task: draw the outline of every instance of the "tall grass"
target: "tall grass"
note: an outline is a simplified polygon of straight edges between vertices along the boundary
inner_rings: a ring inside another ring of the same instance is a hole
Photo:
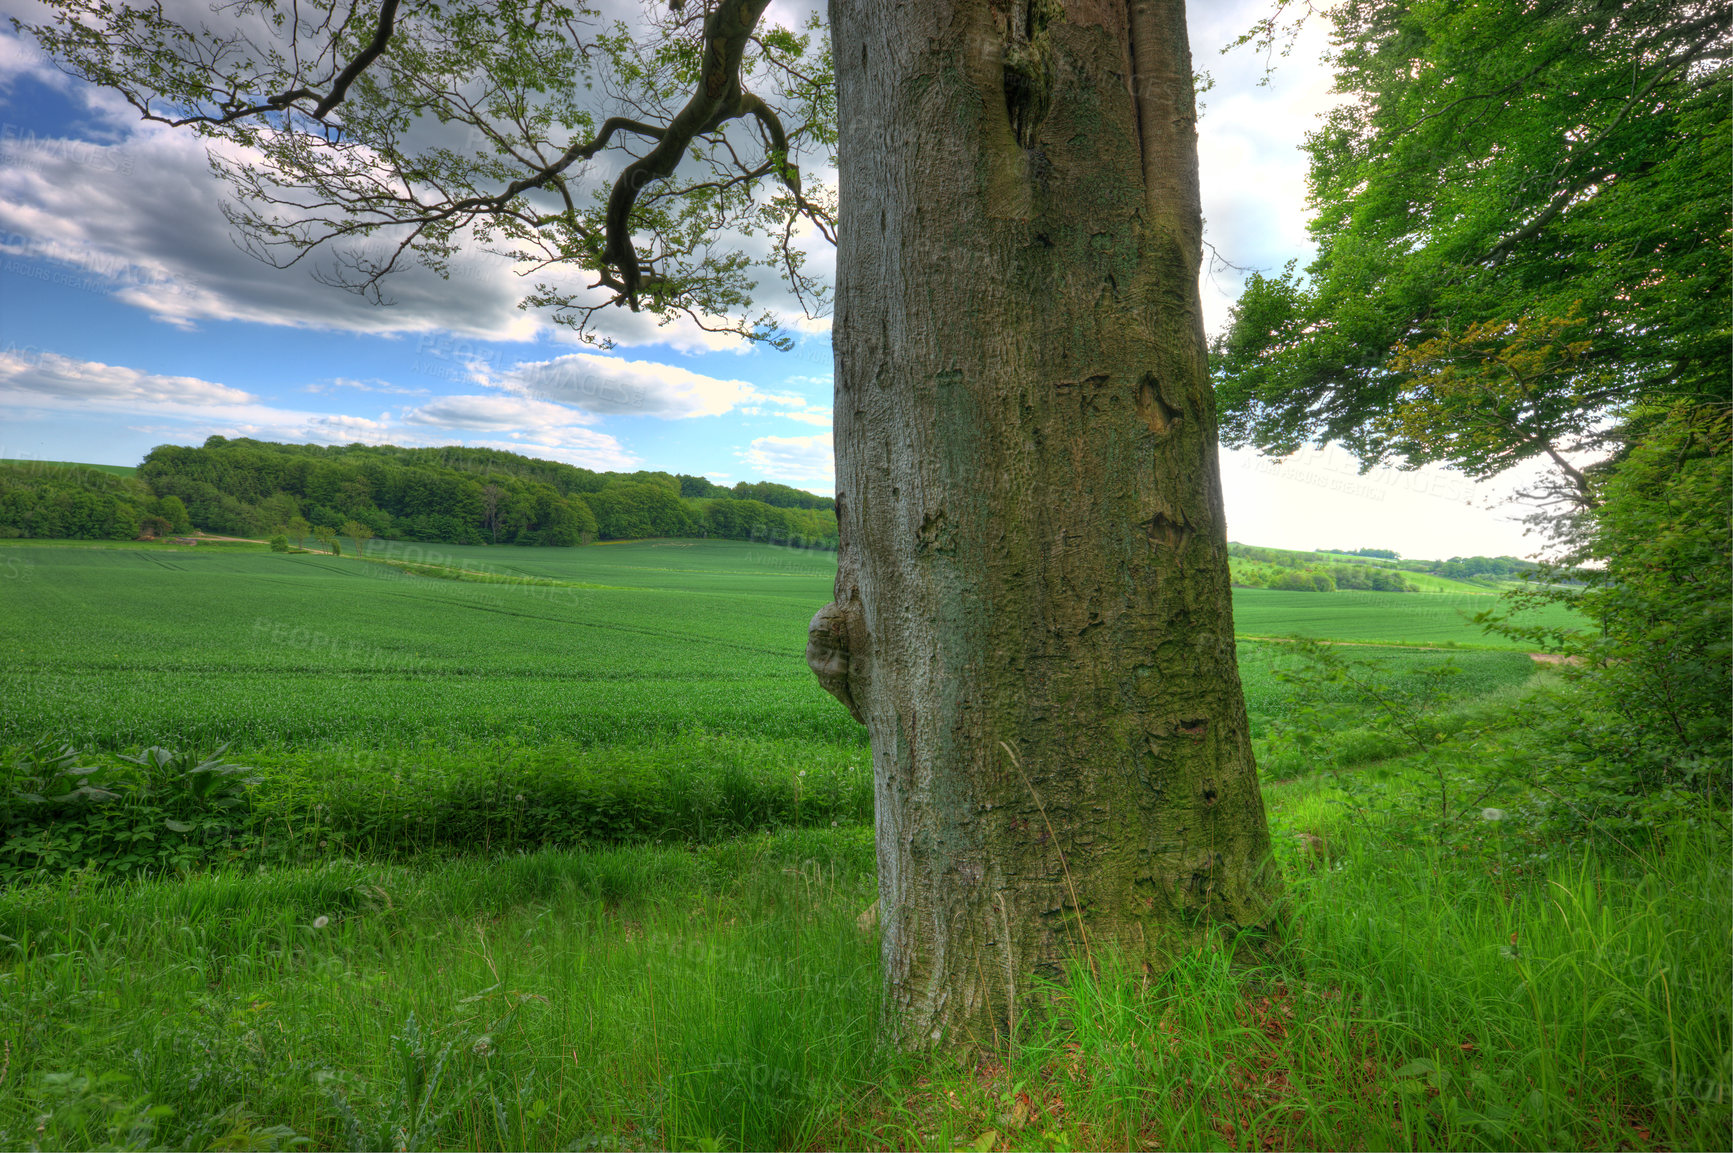
[[[879,980],[876,938],[855,923],[874,895],[871,836],[864,827],[786,831],[693,849],[644,846],[390,865],[353,863],[106,884],[80,873],[0,894],[0,1035],[11,1042],[0,1087],[0,1145],[55,1147],[282,1147],[303,1137],[319,1148],[796,1148],[800,1147],[1037,1148],[1721,1148],[1729,1135],[1730,972],[1725,830],[1682,832],[1645,860],[1562,852],[1545,868],[1515,879],[1496,860],[1394,843],[1359,825],[1333,830],[1327,864],[1299,852],[1289,862],[1292,932],[1282,955],[1255,965],[1225,949],[1194,953],[1159,974],[1107,964],[1056,989],[1056,1010],[1001,1049],[933,1057],[886,1054],[875,1045]]]
[[[1336,864],[1297,873],[1291,889],[1293,936],[1279,962],[1252,964],[1231,949],[1197,952],[1155,975],[1108,961],[1097,975],[1078,965],[1058,995],[1058,1011],[1003,1053],[973,1054],[887,1105],[877,1140],[922,1147],[1273,1149],[1387,1149],[1728,1148],[1733,1027],[1724,833],[1679,837],[1644,868],[1580,853],[1519,885],[1425,849],[1390,850],[1352,833],[1336,844]]]
[[[855,829],[754,838],[700,852],[643,848],[455,861],[425,870],[350,864],[96,886],[77,876],[0,895],[6,962],[0,973],[0,1034],[12,1040],[0,1100],[0,1146],[225,1148],[272,1147],[305,1138],[322,1148],[783,1147],[805,1145],[869,1080],[878,993],[874,942],[853,923],[872,892],[870,842]]]
[[[25,880],[92,863],[112,872],[182,870],[224,863],[262,864],[303,863],[345,856],[401,860],[431,852],[494,852],[640,841],[709,842],[776,827],[854,824],[871,819],[871,780],[864,752],[824,744],[692,736],[684,739],[606,748],[495,746],[409,751],[344,750],[316,758],[303,750],[276,750],[241,768],[212,761],[227,783],[221,792],[205,787],[208,765],[185,771],[200,759],[156,754],[168,770],[143,774],[134,760],[112,754],[87,754],[51,745],[0,751],[0,879]]]

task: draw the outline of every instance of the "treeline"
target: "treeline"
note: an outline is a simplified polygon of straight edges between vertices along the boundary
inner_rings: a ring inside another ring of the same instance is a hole
[[[1228,548],[1230,558],[1290,568],[1301,568],[1314,565],[1337,565],[1350,564],[1396,568],[1396,554],[1384,555],[1390,550],[1360,550],[1354,553],[1323,549],[1310,552],[1253,546],[1230,542]],[[1363,558],[1344,562],[1344,557]]]
[[[202,447],[159,446],[146,457],[134,479],[88,469],[0,466],[0,537],[127,539],[195,528],[215,534],[256,537],[279,534],[300,538],[359,524],[376,538],[436,543],[571,546],[597,539],[685,537],[758,540],[834,548],[837,534],[833,500],[767,481],[724,488],[703,478],[656,472],[606,473],[490,449],[296,445],[211,436]]]
[[[1330,592],[1339,590],[1397,592],[1417,592],[1417,588],[1393,567],[1393,557],[1342,564],[1341,556],[1371,556],[1388,550],[1364,550],[1355,554],[1336,553],[1328,550],[1310,553],[1250,546],[1231,541],[1228,547],[1232,582],[1235,586],[1290,591]]]
[[[1325,549],[1315,550],[1321,553],[1336,555],[1361,557],[1394,561],[1399,560],[1399,553],[1393,550],[1373,548],[1362,548],[1355,550]]]
[[[159,496],[138,479],[98,469],[36,462],[0,464],[0,538],[30,537],[63,539],[126,540],[189,532],[194,528],[185,504],[176,496]]]
[[[1351,565],[1291,567],[1230,562],[1233,583],[1239,587],[1264,588],[1287,591],[1305,591],[1328,592],[1340,590],[1394,592],[1417,592],[1417,588],[1397,571],[1376,567]]]
[[[1443,577],[1465,580],[1480,576],[1488,576],[1500,579],[1510,579],[1538,569],[1535,562],[1504,556],[1492,557],[1474,556],[1470,557],[1454,557],[1444,561],[1405,561],[1404,565],[1417,571],[1430,572]]]

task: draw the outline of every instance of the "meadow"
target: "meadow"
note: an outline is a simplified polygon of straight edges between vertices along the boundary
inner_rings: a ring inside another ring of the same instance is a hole
[[[900,1056],[877,1047],[877,937],[856,920],[876,897],[865,736],[816,685],[800,659],[807,616],[829,597],[830,555],[734,542],[641,543],[574,549],[374,549],[372,559],[270,553],[257,546],[0,547],[0,733],[13,821],[21,792],[59,771],[116,793],[109,818],[10,838],[0,894],[0,1148],[246,1148],[1713,1148],[1727,1145],[1733,1048],[1724,813],[1561,840],[1552,754],[1530,736],[1536,715],[1573,706],[1554,673],[1480,633],[1438,595],[1235,591],[1240,633],[1353,641],[1321,650],[1277,640],[1241,640],[1240,653],[1279,862],[1289,880],[1293,942],[1279,958],[1238,956],[1228,941],[1157,975],[1073,972],[1051,1017],[937,1057]],[[182,761],[124,759],[149,744],[194,752]]]
[[[863,733],[819,688],[802,662],[807,619],[829,599],[835,564],[829,553],[734,542],[639,542],[569,549],[375,545],[368,560],[312,553],[281,555],[250,546],[12,547],[0,550],[0,642],[11,656],[0,673],[0,692],[10,705],[0,722],[0,744],[54,735],[84,748],[230,745],[242,750],[311,746],[381,749],[473,743],[612,745],[708,732],[863,748]],[[1524,680],[1532,666],[1505,641],[1472,627],[1457,599],[1416,594],[1296,593],[1235,589],[1236,621],[1240,634],[1455,646],[1465,694]],[[1242,671],[1255,724],[1282,712],[1281,649],[1253,642],[1242,645]],[[1409,652],[1381,657],[1401,668],[1428,668],[1446,655]]]

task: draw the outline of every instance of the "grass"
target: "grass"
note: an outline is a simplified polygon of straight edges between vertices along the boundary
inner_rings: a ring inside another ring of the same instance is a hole
[[[21,458],[0,458],[0,465],[7,465],[25,468],[61,468],[86,469],[124,476],[132,476],[136,474],[136,466],[128,466],[40,460]]]
[[[347,862],[97,886],[78,876],[0,894],[0,1011],[11,1046],[0,1108],[0,1146],[268,1148],[306,1137],[317,1148],[963,1148],[1719,1148],[1728,1134],[1729,999],[1723,830],[1665,844],[1643,862],[1572,854],[1513,878],[1508,847],[1470,856],[1389,844],[1350,820],[1330,827],[1333,864],[1310,870],[1290,853],[1294,938],[1281,961],[1248,969],[1223,952],[1198,952],[1162,975],[1074,973],[1057,1012],[1007,1047],[927,1059],[891,1055],[875,1047],[877,942],[854,921],[874,895],[870,832],[862,827],[762,835],[697,851],[650,847],[477,859],[428,856],[409,867]],[[1280,826],[1290,795],[1278,788],[1270,798]]]
[[[827,1115],[862,1091],[873,1053],[877,980],[874,942],[853,924],[872,891],[870,833],[861,829],[749,839],[698,853],[653,848],[425,862],[411,868],[333,862],[310,868],[93,887],[76,877],[0,895],[0,931],[6,934],[0,1002],[10,1046],[9,1092],[0,1096],[0,1146],[261,1148],[305,1136],[322,1148],[459,1147],[681,1146],[782,1147],[808,1144]]]
[[[0,642],[12,656],[0,670],[0,694],[12,704],[0,721],[0,741],[29,741],[47,732],[85,746],[181,745],[402,747],[420,742],[621,743],[702,730],[858,744],[858,728],[819,688],[802,661],[807,617],[828,597],[828,579],[803,570],[811,555],[769,546],[715,544],[677,549],[650,544],[589,550],[483,549],[496,560],[460,559],[504,574],[582,580],[591,587],[479,583],[414,576],[383,564],[317,555],[161,549],[31,549],[0,553],[0,574],[16,572],[0,615]],[[580,558],[546,572],[540,553],[568,554]]]
[[[1325,594],[1252,589],[1234,589],[1236,631],[1243,636],[1299,636],[1347,641],[1519,650],[1516,640],[1485,634],[1467,618],[1496,604],[1485,594],[1388,593],[1341,591]],[[1527,623],[1569,622],[1569,610],[1556,605],[1521,618]]]
[[[444,549],[375,559],[484,574],[485,581],[417,577],[380,562],[235,549],[0,548],[1,744],[52,734],[97,748],[226,741],[257,774],[246,819],[261,822],[225,864],[135,879],[65,868],[0,889],[0,1148],[1200,1148],[1722,1148],[1733,1138],[1733,923],[1725,813],[1600,843],[1558,840],[1535,818],[1521,773],[1535,666],[1524,653],[1485,647],[1453,616],[1424,613],[1425,595],[1235,592],[1242,633],[1332,635],[1437,736],[1416,752],[1347,685],[1311,675],[1295,644],[1242,639],[1240,656],[1279,862],[1290,884],[1287,947],[1257,960],[1206,948],[1161,972],[1076,972],[1010,1044],[912,1058],[880,1049],[878,936],[856,920],[877,896],[864,741],[799,661],[807,615],[829,596],[831,557],[731,542],[565,549]]]
[[[388,546],[375,543],[377,561],[459,568],[494,579],[479,582],[419,576],[390,564],[345,557],[272,554],[255,545],[205,551],[171,546],[0,549],[0,642],[10,657],[0,668],[0,743],[33,741],[46,733],[91,748],[233,745],[236,750],[572,743],[599,746],[721,733],[862,747],[862,732],[819,688],[802,661],[807,619],[829,597],[835,559],[826,553],[733,542],[646,542],[573,549]],[[1495,645],[1461,622],[1456,605],[1411,594],[1320,594],[1235,590],[1238,630],[1247,635],[1324,635],[1357,640],[1411,639]],[[1241,653],[1254,716],[1281,709],[1271,647],[1247,643]],[[1502,681],[1527,675],[1521,658],[1463,653],[1461,663]],[[507,578],[563,583],[512,584]]]

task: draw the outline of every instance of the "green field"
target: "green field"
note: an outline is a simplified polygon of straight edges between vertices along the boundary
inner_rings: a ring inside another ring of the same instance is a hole
[[[1477,580],[1461,580],[1439,576],[1435,574],[1401,569],[1401,575],[1424,594],[1441,593],[1476,596],[1494,596],[1505,588],[1522,582],[1496,582]]]
[[[807,619],[828,597],[835,564],[831,554],[733,542],[643,542],[572,549],[374,546],[373,559],[271,553],[252,546],[13,547],[0,550],[0,641],[10,656],[0,672],[0,743],[52,736],[84,746],[346,746],[379,749],[429,742],[608,745],[706,733],[862,747],[864,734],[819,688],[802,661]],[[1302,635],[1350,640],[1497,645],[1463,622],[1454,600],[1410,594],[1235,592],[1240,632],[1253,636]],[[1282,646],[1243,642],[1242,665],[1255,725],[1282,710],[1285,688],[1271,676]],[[1488,691],[1522,681],[1533,666],[1516,652],[1464,651],[1453,658],[1467,672],[1462,691]],[[1398,651],[1377,657],[1407,667],[1435,664],[1443,654]],[[394,567],[385,559],[414,564],[417,572],[464,572],[476,579],[436,579]]]
[[[125,476],[134,476],[137,470],[135,466],[94,464],[76,462],[50,461],[16,458],[0,458],[0,464],[26,468],[34,467],[43,468],[70,468],[87,469]]]
[[[1243,637],[1289,636],[1383,644],[1446,645],[1480,648],[1520,649],[1518,642],[1484,632],[1469,620],[1475,613],[1499,607],[1496,597],[1487,593],[1392,593],[1341,591],[1322,594],[1239,588],[1234,590],[1236,632]],[[1569,610],[1554,607],[1542,612],[1529,612],[1521,618],[1525,623],[1569,622]]]
[[[1517,770],[1541,756],[1528,737],[1535,661],[1481,638],[1444,595],[1235,591],[1241,633],[1376,642],[1319,648],[1242,637],[1239,654],[1275,846],[1298,932],[1280,964],[1243,967],[1215,949],[1182,958],[1158,980],[1073,971],[1054,1016],[954,1055],[896,1055],[878,1043],[878,936],[856,920],[874,899],[873,788],[864,731],[818,688],[801,659],[808,616],[831,595],[832,556],[738,543],[639,542],[568,550],[376,546],[369,559],[269,552],[258,544],[0,547],[0,735],[11,821],[0,864],[0,1148],[445,1149],[1720,1147],[1727,1116],[1725,829],[1691,825],[1636,868],[1555,842],[1542,821],[1441,820],[1438,797],[1544,815]],[[202,752],[226,741],[246,777],[210,778],[245,795],[226,810],[193,768],[140,774],[120,751],[158,743]],[[119,797],[39,820],[44,737],[77,743],[72,779]],[[1361,691],[1318,672],[1325,655],[1426,724],[1420,750]]]

